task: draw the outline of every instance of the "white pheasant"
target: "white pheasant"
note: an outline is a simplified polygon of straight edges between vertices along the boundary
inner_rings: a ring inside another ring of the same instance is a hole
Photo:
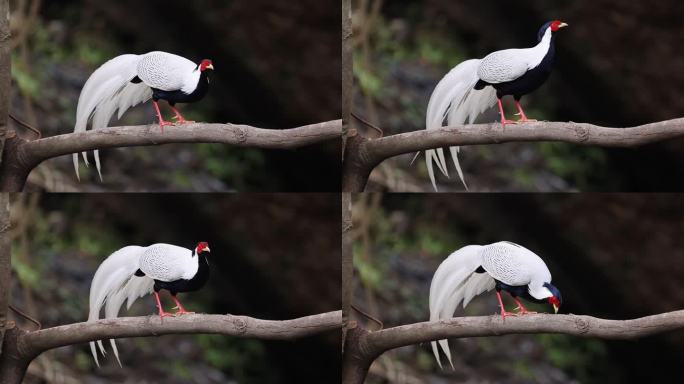
[[[466,123],[473,124],[478,116],[498,103],[502,125],[518,122],[506,120],[501,99],[506,95],[513,95],[520,117],[519,122],[533,121],[526,116],[519,102],[522,96],[532,92],[544,83],[551,72],[555,55],[554,33],[568,24],[557,20],[547,23],[539,30],[537,46],[525,49],[510,49],[494,52],[481,59],[473,59],[462,62],[455,67],[440,80],[430,98],[426,115],[426,129],[436,129],[445,126],[457,126]],[[433,166],[433,161],[442,173],[448,177],[447,166],[443,149],[425,150],[427,168],[433,187],[437,192],[437,188]],[[458,159],[459,147],[449,147],[456,170],[467,191],[467,186]]]
[[[89,300],[90,307],[88,321],[95,321],[99,319],[101,310],[104,305],[104,318],[116,318],[123,303],[127,300],[127,310],[140,297],[153,293],[161,317],[188,313],[176,297],[177,293],[199,290],[209,278],[209,264],[203,253],[211,250],[206,242],[200,242],[193,250],[164,243],[154,244],[147,247],[135,246],[127,246],[113,253],[98,267],[91,284]],[[164,311],[158,294],[161,289],[168,289],[179,310],[173,314]],[[95,342],[91,342],[90,346],[95,362],[99,366]],[[121,364],[115,342],[112,338],[110,342],[117,361]],[[105,352],[102,342],[98,340],[99,349],[104,356]]]
[[[107,127],[112,116],[118,111],[117,118],[121,118],[129,108],[152,99],[162,132],[164,126],[175,124],[163,119],[158,104],[158,100],[166,100],[175,114],[174,119],[180,124],[193,122],[185,119],[175,107],[175,103],[189,103],[198,101],[206,95],[209,86],[208,71],[214,68],[211,60],[206,59],[197,64],[183,57],[174,54],[158,51],[154,51],[142,55],[126,54],[111,59],[98,68],[88,79],[81,92],[78,102],[74,132],[85,132],[89,120],[93,129]],[[94,150],[95,166],[102,181],[102,176],[98,150]],[[73,162],[77,177],[80,181],[78,165],[78,154],[73,154]],[[84,163],[88,165],[87,154],[82,152]]]
[[[518,299],[520,297],[532,302],[540,303],[547,302],[552,305],[556,314],[562,302],[561,292],[551,284],[551,274],[543,260],[533,252],[515,243],[503,241],[487,245],[469,245],[454,252],[440,264],[432,279],[429,297],[430,321],[436,321],[451,318],[459,304],[463,302],[463,308],[477,295],[495,289],[502,317],[534,313],[528,311]],[[501,290],[508,292],[518,306],[519,313],[511,313],[506,311],[500,294]],[[439,345],[453,367],[451,356],[447,340],[439,340]],[[432,350],[441,368],[437,342],[432,342]]]

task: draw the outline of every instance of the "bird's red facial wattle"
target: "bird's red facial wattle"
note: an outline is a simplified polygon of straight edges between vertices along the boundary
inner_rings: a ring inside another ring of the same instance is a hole
[[[566,27],[569,25],[559,20],[556,20],[552,22],[550,26],[552,32],[556,32],[561,28]]]
[[[201,242],[197,245],[196,250],[196,254],[198,254],[198,255],[203,252],[210,252],[210,250],[207,242]]]
[[[208,69],[214,70],[212,69],[214,69],[212,61],[207,59],[203,59],[205,60],[202,60],[199,66],[200,71],[202,72]]]
[[[561,303],[559,299],[555,296],[552,296],[548,298],[548,302],[553,306],[555,313],[558,313]]]

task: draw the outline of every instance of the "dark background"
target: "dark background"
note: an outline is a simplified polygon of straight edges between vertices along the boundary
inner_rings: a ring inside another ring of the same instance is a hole
[[[618,2],[606,0],[542,1],[449,0],[400,1],[354,1],[355,51],[355,111],[391,134],[424,129],[425,112],[430,94],[440,79],[455,65],[469,58],[481,58],[495,50],[530,47],[536,44],[537,31],[546,21],[558,19],[570,24],[556,35],[556,66],[549,80],[539,90],[523,98],[522,104],[530,116],[541,120],[586,122],[611,127],[625,127],[684,116],[684,102],[680,90],[684,85],[684,56],[680,49],[684,44],[684,3],[675,0]],[[558,143],[516,143],[465,148],[461,162],[469,187],[475,191],[682,191],[684,184],[676,172],[684,167],[684,140],[678,139],[634,149],[601,149]],[[423,160],[410,167],[411,153],[387,162],[372,174],[371,190],[410,191],[432,191]],[[439,183],[443,191],[464,189],[457,178],[442,178]],[[513,99],[504,101],[508,116],[514,112]]]
[[[188,310],[203,313],[228,313],[266,319],[281,320],[338,310],[340,306],[340,245],[339,194],[161,195],[51,195],[15,194],[12,204],[13,270],[12,303],[39,320],[47,327],[84,321],[87,317],[90,283],[97,267],[112,252],[126,245],[146,245],[161,242],[192,248],[201,240],[210,243],[209,261],[212,268],[209,283],[199,291],[179,295]],[[292,341],[262,341],[214,335],[185,335],[119,340],[118,345],[124,368],[119,367],[111,353],[100,359],[103,368],[96,368],[87,343],[51,350],[35,360],[30,367],[26,382],[75,383],[85,382],[246,383],[332,383],[340,380],[339,331]],[[157,314],[152,295],[137,300],[129,313],[122,309],[120,316]],[[162,292],[166,310],[174,306],[167,294]],[[30,329],[34,326],[20,319],[20,324]]]
[[[262,0],[246,1],[201,0],[197,1],[57,1],[17,0],[12,2],[14,100],[11,108],[15,115],[39,127],[45,136],[72,132],[79,93],[90,74],[105,61],[121,54],[162,50],[178,54],[196,62],[211,57],[216,69],[211,75],[211,90],[201,102],[179,106],[190,120],[239,123],[265,128],[282,129],[340,118],[340,41],[341,35],[339,2],[331,0],[277,1]],[[330,141],[297,150],[269,150],[245,149],[217,144],[177,144],[153,147],[106,150],[102,152],[104,184],[99,182],[93,168],[89,168],[81,183],[76,182],[69,155],[50,160],[32,173],[29,188],[53,191],[215,191],[238,190],[274,191],[339,191],[339,142]],[[109,125],[156,123],[156,118],[151,104],[147,103],[128,112],[120,124],[114,120]],[[171,113],[165,103],[161,103],[162,112],[169,118]]]
[[[486,244],[506,240],[518,243],[538,254],[547,264],[563,297],[562,313],[573,313],[611,319],[628,319],[681,309],[684,305],[681,283],[684,279],[684,223],[684,201],[679,194],[522,194],[438,195],[364,194],[354,199],[355,304],[382,320],[386,327],[428,321],[428,301],[430,281],[439,264],[452,252],[468,244]],[[630,341],[608,341],[561,335],[522,335],[454,340],[450,342],[456,370],[438,368],[428,342],[387,352],[371,367],[369,383],[435,383],[458,382],[534,383],[663,383],[676,381],[684,355],[684,332],[680,330]],[[477,297],[465,310],[459,309],[454,316],[499,314],[498,305],[493,291]],[[553,313],[551,306],[531,304],[534,310]],[[375,330],[377,325],[362,317],[356,318]],[[512,301],[504,298],[510,311],[516,306]]]

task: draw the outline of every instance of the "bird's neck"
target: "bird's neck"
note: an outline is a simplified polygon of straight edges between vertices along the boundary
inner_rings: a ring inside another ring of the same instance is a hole
[[[553,33],[549,30],[542,36],[537,45],[529,49],[528,54],[528,64],[530,69],[538,66],[550,53],[552,56],[555,51],[554,48],[554,40]]]
[[[543,286],[543,282],[532,281],[528,286],[529,294],[534,298],[538,300],[543,300],[551,296],[551,292],[547,288]]]
[[[200,78],[204,77],[206,80],[206,75],[204,71],[195,70],[185,75],[183,82],[183,86],[181,89],[181,91],[187,94],[190,94],[195,91],[199,83]]]

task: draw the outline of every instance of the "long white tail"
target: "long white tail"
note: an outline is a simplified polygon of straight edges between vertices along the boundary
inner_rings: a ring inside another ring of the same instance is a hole
[[[149,100],[152,96],[152,89],[143,83],[130,83],[136,76],[138,62],[141,56],[130,54],[125,54],[112,59],[100,66],[88,79],[81,92],[78,103],[74,133],[86,131],[88,121],[91,120],[91,129],[103,128],[107,126],[112,116],[118,111],[119,119],[127,109]],[[101,180],[102,178],[99,157],[99,151],[95,149],[94,154],[96,167]],[[73,162],[77,178],[80,180],[78,165],[78,154],[73,154]],[[87,154],[83,152],[83,158],[86,165],[88,165]]]
[[[123,303],[127,300],[127,310],[139,298],[152,292],[154,280],[146,276],[140,277],[134,275],[139,267],[139,259],[146,247],[134,246],[127,246],[111,254],[98,268],[91,284],[89,300],[89,312],[88,321],[95,321],[99,319],[101,310],[104,305],[105,318],[116,318]],[[90,346],[95,362],[99,366],[95,342],[90,342]],[[110,342],[117,360],[120,366],[121,364],[115,342],[112,338]],[[105,350],[102,343],[99,339],[97,343],[102,354],[105,355]]]
[[[478,80],[477,71],[480,61],[479,59],[471,59],[463,62],[456,66],[439,81],[429,100],[426,116],[426,129],[433,129],[443,127],[446,120],[448,126],[461,125],[468,121],[471,125],[479,115],[496,104],[496,91],[491,87],[486,87],[480,91],[473,88]],[[444,175],[448,177],[448,173],[443,148],[425,150],[427,168],[434,190],[438,190],[434,176],[433,161]],[[449,148],[457,172],[466,189],[467,187],[458,159],[459,146]]]
[[[454,252],[441,263],[435,273],[431,282],[429,298],[430,321],[434,321],[451,318],[459,304],[463,300],[463,308],[476,296],[486,291],[493,289],[496,283],[487,273],[474,273],[481,264],[481,252],[482,246],[476,245],[469,245]],[[453,367],[452,360],[447,340],[440,340],[436,342],[431,342],[433,352],[440,367],[442,368],[437,342]]]

